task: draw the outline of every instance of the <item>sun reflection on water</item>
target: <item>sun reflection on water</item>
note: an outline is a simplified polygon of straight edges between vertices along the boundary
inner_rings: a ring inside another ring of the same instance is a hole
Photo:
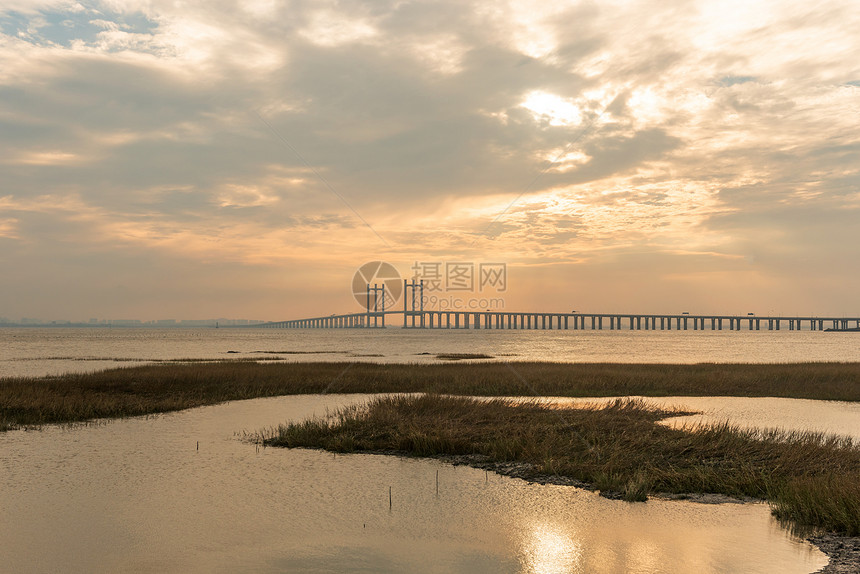
[[[557,525],[545,523],[535,523],[524,533],[522,550],[523,572],[530,574],[551,574],[581,572],[582,548],[580,542],[567,531]]]

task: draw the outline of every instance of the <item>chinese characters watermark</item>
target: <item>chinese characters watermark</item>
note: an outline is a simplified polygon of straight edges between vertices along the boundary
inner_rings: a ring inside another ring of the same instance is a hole
[[[476,310],[487,311],[504,309],[504,298],[491,296],[506,293],[508,286],[507,264],[498,262],[435,261],[415,261],[411,268],[413,281],[423,280],[424,308],[439,310]],[[466,297],[467,294],[480,294],[480,297]]]
[[[424,292],[477,292],[489,292],[503,293],[507,291],[507,263],[484,262],[442,261],[416,261],[411,268],[414,280],[424,280]]]

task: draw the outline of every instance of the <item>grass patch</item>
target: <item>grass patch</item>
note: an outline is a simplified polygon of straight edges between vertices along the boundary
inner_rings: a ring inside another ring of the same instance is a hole
[[[524,476],[557,475],[588,483],[630,501],[644,501],[650,493],[708,493],[768,499],[776,516],[804,526],[812,526],[852,535],[860,535],[860,449],[849,440],[812,433],[743,430],[724,424],[688,431],[675,430],[655,423],[671,414],[640,401],[618,400],[602,407],[561,409],[532,402],[523,404],[501,399],[490,400],[436,395],[377,397],[364,406],[345,408],[331,417],[282,426],[265,442],[272,446],[321,448],[337,452],[396,451],[424,457],[476,455],[495,463],[522,462],[529,469]]]
[[[216,362],[183,362],[143,365],[91,373],[39,378],[0,378],[0,430],[41,424],[77,422],[106,417],[128,417],[190,408],[224,401],[293,394],[423,392],[483,396],[557,396],[580,397],[619,396],[761,396],[856,401],[860,399],[860,363],[817,363],[757,365],[735,364],[664,365],[654,364],[580,364],[517,362],[458,363],[425,365],[321,362],[311,363],[261,363],[242,359]]]

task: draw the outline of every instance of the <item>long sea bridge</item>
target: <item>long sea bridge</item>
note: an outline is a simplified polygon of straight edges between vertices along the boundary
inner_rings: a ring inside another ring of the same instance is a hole
[[[713,330],[753,331],[808,330],[818,331],[847,330],[860,330],[860,317],[778,316],[662,314],[563,313],[475,311],[414,311],[394,311],[357,313],[272,322],[255,326],[267,328],[323,329],[332,328],[385,328],[387,318],[402,316],[402,328],[443,329],[578,330]]]
[[[385,328],[387,319],[402,320],[402,328],[439,329],[549,330],[615,330],[742,331],[798,331],[802,330],[823,331],[860,331],[860,317],[792,316],[725,315],[673,314],[585,313],[514,312],[491,310],[425,310],[423,304],[423,283],[404,281],[404,308],[397,310],[386,310],[385,286],[368,286],[365,312],[332,315],[266,323],[256,327],[296,329]]]

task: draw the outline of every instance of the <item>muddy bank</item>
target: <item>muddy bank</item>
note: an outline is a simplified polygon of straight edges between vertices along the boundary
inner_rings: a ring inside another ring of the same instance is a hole
[[[817,547],[829,557],[830,563],[826,566],[815,574],[855,574],[860,573],[860,537],[852,537],[833,534],[823,534],[809,537],[806,539]]]

